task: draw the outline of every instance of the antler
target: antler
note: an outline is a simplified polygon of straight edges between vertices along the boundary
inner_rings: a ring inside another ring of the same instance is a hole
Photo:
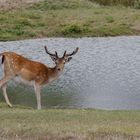
[[[58,55],[56,51],[55,50],[55,54],[50,53],[47,48],[47,46],[43,47],[45,48],[46,53],[50,55],[58,58]]]
[[[77,53],[79,48],[78,47],[74,50],[76,51],[71,52],[73,53],[67,54],[66,55],[66,51],[64,52],[63,57],[64,59],[64,57],[68,57],[76,54]]]

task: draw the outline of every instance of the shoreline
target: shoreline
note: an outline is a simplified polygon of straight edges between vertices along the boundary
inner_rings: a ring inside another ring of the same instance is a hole
[[[73,39],[71,40],[84,39],[104,39],[119,38],[135,38],[136,37],[137,38],[138,37],[139,39],[140,35],[121,35],[123,36],[119,35],[121,36],[113,36],[101,37],[103,36],[99,37],[100,36],[94,37],[47,37],[37,38],[33,38],[18,40],[14,40],[0,41],[0,43],[4,43],[17,42],[32,41],[42,41],[40,40],[44,41],[50,39],[61,39],[59,40],[64,39],[71,39],[69,40]]]

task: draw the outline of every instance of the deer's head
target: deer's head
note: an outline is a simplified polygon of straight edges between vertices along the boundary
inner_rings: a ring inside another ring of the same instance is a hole
[[[49,55],[54,62],[55,62],[56,66],[57,67],[55,67],[58,72],[62,72],[64,68],[65,63],[70,62],[70,60],[73,58],[71,57],[77,53],[79,48],[78,47],[71,53],[66,54],[68,53],[65,51],[62,57],[59,57],[57,51],[56,53],[56,50],[54,54],[49,52],[46,46],[44,47],[47,54],[49,54]]]

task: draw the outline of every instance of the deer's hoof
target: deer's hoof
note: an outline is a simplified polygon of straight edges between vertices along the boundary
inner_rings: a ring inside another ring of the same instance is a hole
[[[12,105],[10,104],[7,105],[11,108],[12,108]]]
[[[40,106],[36,108],[38,109],[36,110],[41,110],[41,106]]]

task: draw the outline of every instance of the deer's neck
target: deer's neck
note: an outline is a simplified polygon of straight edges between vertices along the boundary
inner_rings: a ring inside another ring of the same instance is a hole
[[[49,68],[48,75],[48,79],[49,83],[57,79],[58,79],[58,78],[61,74],[63,72],[59,72],[56,67],[56,66],[52,68]]]

